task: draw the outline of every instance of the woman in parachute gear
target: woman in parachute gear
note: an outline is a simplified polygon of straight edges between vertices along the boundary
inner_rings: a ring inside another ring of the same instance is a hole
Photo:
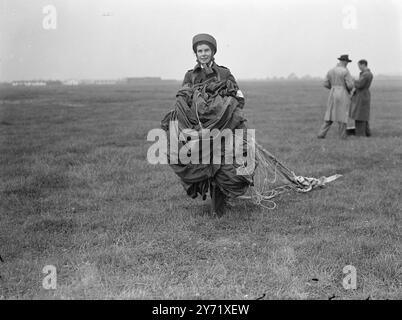
[[[187,71],[184,78],[182,85],[185,86],[187,85],[192,86],[196,84],[202,83],[214,77],[219,81],[224,81],[229,80],[234,83],[235,87],[237,90],[236,98],[239,103],[239,107],[243,108],[245,101],[243,94],[239,89],[236,80],[228,68],[216,64],[214,57],[217,51],[217,43],[214,37],[208,34],[198,34],[193,37],[192,43],[192,47],[197,59],[197,63],[194,68]],[[210,184],[211,208],[212,213],[221,216],[224,214],[225,205],[227,201],[227,196],[221,190],[213,179]],[[245,128],[244,123],[242,128]]]

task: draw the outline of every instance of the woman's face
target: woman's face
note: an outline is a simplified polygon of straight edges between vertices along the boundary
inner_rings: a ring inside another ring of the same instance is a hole
[[[202,64],[206,64],[210,62],[213,56],[211,48],[206,44],[199,44],[196,49],[196,53],[198,61]]]

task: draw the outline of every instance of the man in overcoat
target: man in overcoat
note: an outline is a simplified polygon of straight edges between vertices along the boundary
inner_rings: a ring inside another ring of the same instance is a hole
[[[347,123],[351,101],[351,92],[353,88],[353,80],[347,67],[347,64],[353,60],[349,59],[348,55],[342,55],[338,58],[339,62],[337,66],[328,71],[324,83],[324,87],[331,90],[328,98],[327,107],[324,119],[324,123],[320,129],[318,134],[318,138],[325,138],[326,135],[331,126],[334,121],[338,123],[338,131],[341,138],[344,139],[347,137],[346,130]]]
[[[355,89],[354,93],[352,97],[352,102],[349,117],[355,121],[355,128],[356,126],[355,135],[358,136],[365,136],[369,137],[371,134],[369,126],[370,110],[371,96],[369,88],[371,84],[373,79],[373,75],[368,67],[367,61],[363,59],[358,62],[358,66],[361,72],[360,73],[359,79],[354,81],[354,85]]]

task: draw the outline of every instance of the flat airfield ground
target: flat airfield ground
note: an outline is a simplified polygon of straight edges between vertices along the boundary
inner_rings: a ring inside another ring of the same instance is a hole
[[[323,118],[328,91],[317,81],[271,82],[239,82],[246,99],[245,111],[249,128],[255,128],[257,141],[299,175],[320,177],[340,173],[343,177],[324,188],[305,194],[288,193],[276,198],[276,210],[266,210],[248,203],[239,203],[220,219],[209,216],[209,201],[193,200],[186,195],[173,171],[167,165],[150,165],[145,157],[150,143],[145,140],[149,129],[158,128],[162,118],[173,106],[179,82],[163,82],[134,85],[26,88],[12,87],[0,89],[0,257],[0,299],[106,299],[256,299],[260,297],[267,299],[402,299],[401,223],[402,175],[402,81],[374,81],[372,88],[372,137],[338,140],[335,125],[324,140],[317,139],[316,135]],[[45,265],[54,265],[57,270],[57,289],[45,290],[42,285]],[[348,291],[343,286],[343,267],[353,265],[357,273],[357,289]]]

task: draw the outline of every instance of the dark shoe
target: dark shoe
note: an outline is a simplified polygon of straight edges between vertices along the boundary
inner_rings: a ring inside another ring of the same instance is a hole
[[[317,138],[320,139],[325,139],[325,136],[321,135],[318,135]]]

